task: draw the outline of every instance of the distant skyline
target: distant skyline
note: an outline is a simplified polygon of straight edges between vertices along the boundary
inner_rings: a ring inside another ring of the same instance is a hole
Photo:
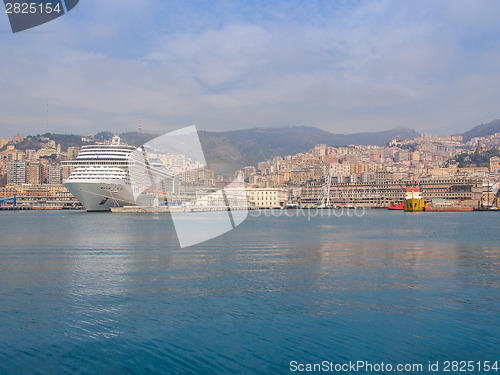
[[[77,8],[63,17],[31,30],[12,35],[6,14],[0,15],[0,136],[11,138],[13,134],[62,133],[86,134],[106,130],[118,132],[136,131],[140,119],[144,133],[163,133],[194,124],[201,130],[217,131],[293,125],[313,126],[335,133],[349,133],[405,127],[436,134],[456,134],[500,117],[500,1],[418,1],[216,1],[211,2],[144,0],[81,0]],[[48,128],[46,122],[46,101],[49,105]]]

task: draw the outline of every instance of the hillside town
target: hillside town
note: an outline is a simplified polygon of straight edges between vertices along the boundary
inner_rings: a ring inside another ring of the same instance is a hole
[[[496,206],[500,180],[500,133],[469,139],[465,143],[462,136],[437,136],[425,133],[413,139],[393,139],[384,146],[368,145],[350,145],[336,148],[323,143],[306,152],[261,161],[257,165],[243,167],[242,173],[247,189],[249,206],[255,208],[283,208],[292,202],[303,207],[312,207],[327,203],[332,206],[386,207],[403,199],[406,184],[417,181],[422,187],[425,201],[437,204],[448,204],[479,207]],[[47,208],[76,207],[80,203],[63,185],[63,181],[69,177],[74,167],[65,161],[77,158],[81,147],[63,147],[48,136],[38,136],[39,146],[35,149],[26,148],[25,136],[18,134],[11,139],[0,138],[0,204],[11,204],[13,197],[25,205]],[[202,202],[195,191],[199,188],[216,190],[225,187],[230,180],[198,165],[192,165],[180,155],[171,155],[164,162],[175,172],[182,183],[190,192],[184,198]],[[110,144],[110,140],[99,141],[91,134],[80,139],[88,144]],[[474,162],[480,156],[480,162]]]

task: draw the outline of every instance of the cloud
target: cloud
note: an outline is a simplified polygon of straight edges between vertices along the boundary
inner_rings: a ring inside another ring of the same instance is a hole
[[[401,125],[434,132],[457,132],[498,117],[500,42],[500,5],[496,2],[485,2],[473,7],[467,2],[422,2],[370,1],[340,6],[313,2],[273,2],[239,7],[232,2],[216,1],[203,9],[198,3],[147,1],[87,0],[67,15],[32,32],[15,36],[5,33],[0,36],[0,86],[0,129],[5,133],[12,132],[8,126],[16,127],[25,133],[45,132],[45,102],[50,101],[50,131],[86,133],[102,130],[133,130],[141,117],[144,130],[164,132],[195,123],[203,129],[224,130],[257,126],[310,125],[337,132],[385,129]]]

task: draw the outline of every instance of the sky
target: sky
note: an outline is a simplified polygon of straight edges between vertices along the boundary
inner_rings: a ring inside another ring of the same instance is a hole
[[[359,1],[283,1],[97,0],[81,0],[69,14],[33,29],[12,34],[6,13],[0,15],[0,137],[10,138],[15,134],[69,133],[88,134],[107,130],[115,132],[136,131],[140,122],[144,132],[161,134],[191,125],[203,130],[216,131],[297,125],[313,126],[335,133],[349,133],[405,127],[441,135],[458,133],[500,117],[500,1],[407,1],[403,0]]]

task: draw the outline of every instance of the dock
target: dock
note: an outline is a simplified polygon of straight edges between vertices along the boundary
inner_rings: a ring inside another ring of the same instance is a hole
[[[138,206],[125,206],[121,207],[112,207],[111,210],[112,213],[167,213],[171,212],[169,208],[165,206],[156,207]]]
[[[450,206],[446,206],[436,207],[428,206],[423,209],[427,212],[465,212],[472,211],[475,209],[472,207],[468,207]]]
[[[29,206],[0,206],[0,211],[20,211],[31,210],[33,209]]]
[[[121,207],[112,207],[111,210],[112,213],[184,213],[205,212],[228,211],[244,210],[248,210],[251,208],[241,207],[233,207],[229,208],[225,206],[185,206],[187,207],[179,206],[160,206],[156,207],[144,206],[125,206]]]

